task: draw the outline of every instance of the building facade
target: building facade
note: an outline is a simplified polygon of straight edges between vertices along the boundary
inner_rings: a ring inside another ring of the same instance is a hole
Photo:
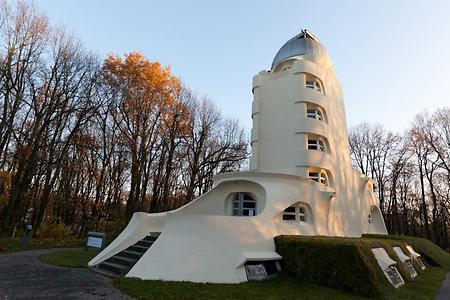
[[[270,71],[262,71],[253,78],[252,128],[251,137],[252,154],[249,171],[221,174],[215,177],[213,189],[181,208],[168,212],[155,214],[135,213],[125,230],[103,251],[88,263],[93,268],[130,277],[182,281],[234,283],[261,278],[268,278],[280,269],[277,261],[282,258],[276,253],[273,237],[280,235],[316,235],[358,237],[365,233],[387,234],[371,179],[352,169],[342,90],[336,78],[333,66],[325,48],[311,32],[304,30],[285,43],[276,55]]]

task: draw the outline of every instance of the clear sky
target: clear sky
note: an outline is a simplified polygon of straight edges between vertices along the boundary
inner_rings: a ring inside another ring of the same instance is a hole
[[[227,116],[239,119],[247,129],[251,129],[251,78],[263,69],[269,69],[273,58],[279,48],[302,28],[309,28],[327,48],[344,91],[348,127],[364,121],[383,124],[388,129],[400,132],[407,128],[416,114],[426,109],[432,111],[439,107],[450,106],[450,1],[380,1],[311,1],[194,1],[151,1],[35,0],[36,6],[48,15],[53,24],[64,25],[70,29],[84,42],[85,46],[103,56],[110,52],[121,54],[136,50],[142,52],[151,60],[158,60],[167,65],[191,88],[200,95],[208,95]]]

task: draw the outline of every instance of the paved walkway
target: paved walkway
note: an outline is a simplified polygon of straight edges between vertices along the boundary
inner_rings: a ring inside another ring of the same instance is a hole
[[[0,255],[0,300],[6,300],[45,299],[54,300],[58,299],[71,300],[79,299],[92,300],[108,299],[115,300],[120,300],[131,299],[113,287],[110,279],[97,274],[87,269],[59,267],[41,263],[37,257],[42,254],[62,249],[46,249],[44,250],[36,250],[17,252]]]
[[[450,272],[448,273],[447,273],[446,277],[442,284],[441,289],[438,294],[436,298],[436,300],[449,300],[450,298]]]

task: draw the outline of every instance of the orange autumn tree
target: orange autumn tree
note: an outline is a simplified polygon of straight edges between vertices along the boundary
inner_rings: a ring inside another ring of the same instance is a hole
[[[170,165],[177,142],[177,137],[186,125],[188,117],[187,107],[184,103],[187,92],[178,78],[172,74],[169,67],[164,67],[158,62],[149,61],[145,56],[137,52],[125,54],[125,58],[110,53],[104,63],[103,70],[103,77],[108,87],[108,91],[112,100],[111,105],[112,115],[119,128],[120,140],[129,151],[130,160],[130,188],[126,208],[126,219],[130,218],[135,210],[148,210],[151,202],[155,205],[168,200],[171,174]]]

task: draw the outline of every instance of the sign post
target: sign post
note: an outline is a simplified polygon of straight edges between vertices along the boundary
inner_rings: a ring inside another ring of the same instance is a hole
[[[91,232],[88,232],[86,241],[85,250],[86,250],[90,247],[95,248],[102,249],[105,247],[106,239],[106,234],[102,232],[95,232],[89,231]]]
[[[25,227],[24,236],[23,234],[22,243],[22,247],[25,248],[27,244],[28,240],[29,234],[30,233],[32,229],[32,225],[30,224],[26,224]]]

